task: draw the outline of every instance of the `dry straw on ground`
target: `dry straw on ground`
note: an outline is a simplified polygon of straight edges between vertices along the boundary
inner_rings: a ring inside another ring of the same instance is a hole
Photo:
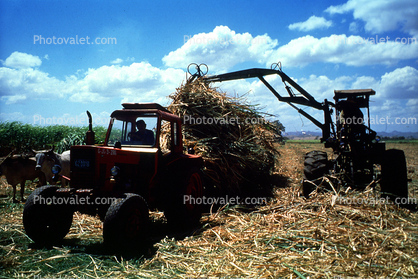
[[[365,192],[356,192],[350,191],[346,194],[319,194],[306,201],[300,196],[298,187],[289,187],[278,190],[274,202],[251,213],[245,213],[232,209],[221,213],[208,223],[200,235],[194,236],[181,241],[166,239],[156,244],[159,249],[155,257],[144,264],[147,269],[153,269],[166,276],[182,274],[186,277],[223,276],[234,278],[244,277],[255,278],[335,278],[335,276],[348,277],[377,278],[384,277],[389,278],[416,277],[418,270],[418,219],[416,214],[412,215],[408,211],[389,204],[380,203],[359,205],[345,204],[346,200],[379,200],[370,189]]]
[[[0,278],[32,278],[36,276],[46,277],[99,278],[105,277],[122,278],[203,278],[212,277],[241,278],[334,278],[339,277],[392,278],[418,277],[418,213],[397,207],[390,202],[383,202],[371,188],[363,192],[349,191],[337,193],[329,192],[314,195],[308,200],[300,196],[299,184],[294,181],[291,186],[277,189],[273,200],[251,212],[244,212],[236,208],[225,208],[213,214],[206,214],[202,219],[202,227],[185,239],[168,237],[156,241],[148,253],[139,252],[133,258],[119,257],[107,253],[102,247],[101,224],[98,218],[75,213],[73,225],[62,247],[56,247],[50,250],[34,248],[24,231],[22,224],[22,205],[4,204],[0,225]],[[151,213],[155,223],[162,218],[162,213]],[[282,160],[297,161],[292,156]]]
[[[264,178],[269,175],[274,166],[274,157],[276,150],[273,145],[274,131],[274,126],[265,119],[266,114],[261,113],[256,106],[249,105],[244,98],[232,98],[212,87],[208,84],[198,79],[191,83],[187,83],[176,90],[170,97],[172,102],[167,109],[184,119],[183,129],[185,146],[194,148],[197,154],[203,157],[205,161],[205,173],[216,188],[217,194],[222,195],[246,195],[256,188],[265,187],[266,184]]]

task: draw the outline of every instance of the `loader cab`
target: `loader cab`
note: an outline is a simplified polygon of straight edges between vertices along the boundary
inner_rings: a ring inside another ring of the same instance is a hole
[[[360,169],[372,169],[368,165],[371,161],[365,158],[373,158],[373,162],[381,161],[381,156],[385,149],[385,143],[381,141],[376,132],[371,129],[370,124],[369,100],[371,95],[375,95],[375,91],[371,89],[364,89],[360,90],[336,90],[334,95],[336,111],[336,128],[337,144],[333,148],[335,154],[344,154],[351,158],[347,161],[351,161]]]
[[[372,89],[358,89],[354,90],[334,90],[334,97],[336,109],[336,115],[337,131],[345,127],[349,126],[360,129],[361,126],[366,126],[368,131],[370,128],[370,121],[369,100],[371,95],[375,95],[375,91]],[[367,120],[367,123],[364,122]]]

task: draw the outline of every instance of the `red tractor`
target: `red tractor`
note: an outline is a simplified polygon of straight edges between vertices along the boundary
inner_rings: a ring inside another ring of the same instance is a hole
[[[71,146],[71,166],[70,187],[44,186],[35,190],[29,197],[23,210],[23,222],[27,235],[37,243],[48,245],[60,241],[68,232],[72,223],[73,213],[77,211],[95,216],[96,214],[104,221],[103,228],[104,243],[117,247],[128,247],[143,240],[146,235],[150,210],[157,209],[163,210],[169,223],[184,226],[195,224],[201,219],[201,205],[190,203],[203,195],[201,171],[203,159],[196,155],[184,154],[181,119],[158,104],[152,103],[141,104],[137,103],[123,103],[123,109],[112,112],[104,145],[94,145],[94,134],[92,130],[91,117],[89,113],[90,126],[86,139],[87,145]],[[59,175],[60,166],[56,165],[52,171]]]

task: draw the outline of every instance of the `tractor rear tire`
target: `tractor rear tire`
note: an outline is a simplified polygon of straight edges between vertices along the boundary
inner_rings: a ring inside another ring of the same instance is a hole
[[[52,199],[58,188],[57,186],[43,186],[38,188],[30,194],[25,204],[23,212],[23,222],[26,233],[35,243],[42,245],[49,246],[60,242],[65,236],[68,233],[72,223],[74,209],[71,206],[63,204],[54,204]]]
[[[384,197],[388,197],[396,201],[396,198],[408,198],[408,193],[407,170],[406,161],[404,151],[395,149],[390,149],[385,151],[383,161],[381,167],[381,180],[380,185],[383,198]]]
[[[171,197],[166,206],[164,213],[169,224],[171,225],[183,227],[191,227],[198,224],[202,215],[203,207],[203,187],[201,170],[193,169],[180,179],[178,179],[179,183],[171,188],[173,193],[170,195]]]
[[[302,193],[305,198],[309,198],[309,195],[316,189],[319,184],[314,181],[320,178],[329,172],[329,162],[327,157],[327,153],[323,151],[313,151],[306,153],[305,157],[304,166],[304,175],[302,185]]]
[[[125,251],[133,249],[144,243],[146,238],[149,224],[149,210],[144,198],[136,194],[128,193],[124,197],[116,200],[108,208],[103,225],[103,236],[105,245],[111,249]]]

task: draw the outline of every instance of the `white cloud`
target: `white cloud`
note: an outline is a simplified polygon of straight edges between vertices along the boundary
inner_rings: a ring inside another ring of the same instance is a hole
[[[0,120],[4,122],[8,121],[12,122],[13,121],[18,121],[23,122],[29,120],[22,112],[12,112],[10,113],[0,113]]]
[[[379,104],[379,106],[373,106],[376,108],[371,107],[372,113],[378,115],[378,119],[383,116],[387,116],[391,117],[395,115],[399,115],[399,112],[404,110],[403,109],[401,103],[397,100],[383,100],[383,104]]]
[[[120,58],[118,58],[116,59],[111,61],[110,63],[113,64],[121,64],[124,60]]]
[[[358,33],[360,29],[359,24],[356,22],[351,22],[349,26],[349,31],[353,33]]]
[[[375,36],[363,37],[356,35],[348,36],[344,34],[318,38],[309,35],[297,38],[276,49],[277,41],[266,35],[254,37],[250,33],[239,34],[225,26],[219,26],[209,33],[202,33],[192,36],[187,36],[185,44],[181,47],[165,56],[162,60],[166,66],[178,68],[186,68],[189,63],[207,63],[212,74],[225,72],[237,64],[245,62],[256,62],[270,67],[271,61],[280,61],[287,67],[298,67],[320,62],[358,66],[380,65],[395,66],[399,61],[418,58],[418,44],[398,41],[387,36]],[[360,27],[354,24],[351,31]],[[243,44],[238,42],[253,42],[249,44]],[[261,42],[265,42],[260,44],[255,42]]]
[[[350,89],[369,89],[369,88],[373,89],[378,92],[378,96],[380,96],[382,93],[379,91],[380,87],[380,83],[374,77],[368,76],[359,76],[361,77],[357,77],[353,83],[351,84]]]
[[[378,43],[376,43],[376,37],[367,37],[339,35],[332,35],[328,37],[317,38],[308,35],[292,40],[287,44],[276,49],[267,61],[281,61],[286,67],[299,66],[304,66],[309,64],[318,62],[339,63],[351,66],[359,66],[380,64],[385,65],[393,65],[401,60],[418,58],[418,44],[402,44],[389,40],[385,37],[378,38]],[[380,39],[384,39],[384,43],[379,43]]]
[[[304,22],[300,22],[291,24],[287,27],[291,30],[295,30],[307,32],[316,29],[326,29],[332,26],[332,21],[327,20],[323,17],[311,16],[309,19]]]
[[[6,104],[10,104],[28,102],[32,100],[43,99],[48,100],[60,98],[75,102],[106,102],[113,98],[117,98],[132,102],[154,102],[167,103],[167,96],[173,92],[181,83],[185,78],[185,74],[182,70],[169,68],[164,70],[157,68],[146,62],[134,63],[128,66],[121,66],[117,65],[105,66],[95,69],[90,69],[83,73],[78,72],[77,75],[72,75],[63,80],[58,79],[38,69],[28,68],[24,68],[14,69],[6,67],[0,67],[0,100]],[[29,53],[22,57],[30,57]]]
[[[418,36],[418,2],[415,0],[391,0],[381,1],[359,0],[349,0],[344,4],[336,6],[330,6],[325,11],[332,15],[333,14],[343,14],[352,12],[355,19],[361,20],[365,22],[365,30],[371,33],[381,33],[400,29],[411,35]]]
[[[125,59],[117,58],[117,59],[110,61],[110,65],[111,64],[115,65],[120,64],[124,62],[134,62],[135,60],[135,58],[133,57],[128,57]]]
[[[251,61],[262,63],[268,59],[273,49],[277,44],[277,40],[271,39],[267,34],[254,37],[248,33],[237,33],[226,26],[216,26],[212,32],[206,33],[201,33],[191,36],[186,35],[184,39],[185,42],[183,46],[163,57],[162,60],[166,66],[185,69],[190,63],[204,63],[208,65],[211,72],[213,73],[226,71],[235,65],[239,63]]]
[[[81,102],[89,102],[90,100],[101,101],[106,101],[110,98],[119,97],[125,102],[167,102],[166,97],[176,89],[185,77],[185,73],[181,70],[177,69],[170,69],[162,70],[153,66],[145,61],[140,63],[133,63],[128,66],[103,66],[97,69],[89,69],[82,79],[77,79],[71,83],[71,91],[76,93],[71,95],[70,101]],[[77,93],[77,88],[81,89]]]
[[[63,97],[66,91],[65,82],[59,80],[53,77],[50,77],[47,73],[31,68],[13,69],[4,67],[0,67],[0,100],[3,100],[7,104],[17,103],[32,99],[41,99],[45,98],[52,99]]]
[[[410,107],[414,107],[418,109],[418,98],[414,98],[416,99],[412,99],[408,100],[408,101],[406,105]]]
[[[37,56],[35,56],[28,54],[15,51],[4,61],[3,60],[3,65],[10,68],[15,68],[19,69],[24,68],[28,68],[39,67],[42,63],[41,59]]]
[[[328,101],[333,101],[334,90],[347,89],[350,85],[354,78],[349,76],[341,76],[334,79],[331,79],[324,75],[319,76],[315,75],[311,75],[307,78],[301,78],[299,81],[300,85],[312,95],[318,102],[322,102],[324,99],[328,99]]]
[[[392,72],[386,73],[381,77],[381,90],[382,96],[388,98],[405,99],[416,98],[418,90],[418,70],[409,66],[404,67],[396,69]]]

